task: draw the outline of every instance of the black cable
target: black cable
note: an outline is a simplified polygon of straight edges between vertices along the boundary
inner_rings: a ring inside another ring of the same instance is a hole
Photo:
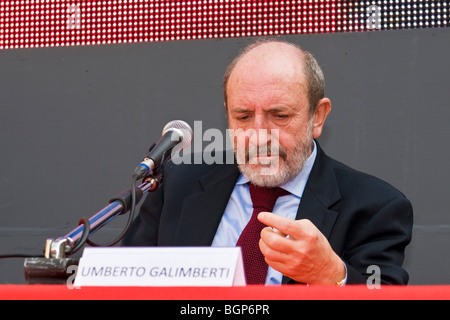
[[[88,240],[89,235],[90,231],[90,223],[88,218],[84,217],[80,219],[79,224],[79,225],[83,224],[84,226],[84,228],[81,236],[77,243],[75,245],[73,249],[70,254],[73,254],[83,247],[83,246]]]
[[[79,225],[83,224],[84,225],[84,229],[81,237],[74,247],[70,254],[73,254],[77,252],[85,243],[89,236],[90,226],[89,220],[87,218],[83,217],[84,218],[80,219]],[[45,255],[41,254],[37,255],[21,254],[8,254],[4,255],[0,255],[0,259],[5,258],[20,258],[45,257]]]
[[[14,253],[10,254],[0,255],[0,259],[7,258],[27,258],[40,257],[44,257],[44,255],[42,254],[35,255],[27,254],[17,254]]]
[[[134,218],[136,205],[136,185],[138,177],[134,174],[132,178],[131,189],[131,202],[130,213],[126,224],[120,235],[116,239],[111,242],[104,245],[98,244],[94,242],[89,239],[90,227],[90,223],[88,218],[84,217],[79,220],[79,225],[83,224],[84,228],[81,236],[74,246],[73,250],[71,251],[69,255],[73,254],[80,250],[85,244],[92,246],[101,247],[109,247],[115,245],[122,240],[127,233],[129,229]],[[11,254],[0,255],[0,259],[7,258],[19,258],[40,257],[44,257],[43,253],[38,255],[20,254],[13,253]]]
[[[85,242],[91,246],[100,247],[108,247],[113,246],[120,242],[125,236],[127,234],[133,220],[134,219],[136,203],[136,183],[138,178],[136,174],[132,176],[131,191],[131,204],[130,211],[127,222],[121,233],[116,239],[111,242],[104,245],[98,244],[88,239]]]

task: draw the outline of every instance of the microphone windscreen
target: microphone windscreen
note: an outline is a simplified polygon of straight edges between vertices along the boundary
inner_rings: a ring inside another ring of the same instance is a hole
[[[163,135],[164,135],[169,131],[175,131],[181,136],[182,140],[181,144],[179,146],[180,149],[183,149],[189,146],[191,143],[193,135],[193,132],[190,126],[185,122],[181,120],[173,120],[166,124],[163,129],[162,134]]]

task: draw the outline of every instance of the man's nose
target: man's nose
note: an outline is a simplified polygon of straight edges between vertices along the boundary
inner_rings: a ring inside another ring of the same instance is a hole
[[[270,129],[271,127],[269,121],[262,115],[256,115],[255,118],[253,125],[253,133],[250,137],[250,143],[255,146],[263,146],[269,143],[270,143],[271,139]]]

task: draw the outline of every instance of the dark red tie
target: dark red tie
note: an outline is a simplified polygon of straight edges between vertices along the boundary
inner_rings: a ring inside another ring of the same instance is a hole
[[[256,186],[250,183],[249,185],[250,193],[254,209],[250,220],[242,232],[237,242],[236,246],[241,246],[246,277],[247,284],[264,284],[266,279],[268,266],[264,259],[264,257],[259,248],[260,233],[265,226],[257,219],[257,215],[264,210],[271,213],[278,198],[279,197],[290,193],[281,188],[265,188]]]

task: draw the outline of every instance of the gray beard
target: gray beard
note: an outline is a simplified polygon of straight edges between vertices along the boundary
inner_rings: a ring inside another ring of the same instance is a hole
[[[305,131],[304,139],[299,140],[290,154],[288,154],[287,150],[276,141],[273,146],[275,150],[271,149],[272,145],[268,143],[258,147],[238,148],[235,144],[234,150],[240,172],[250,181],[255,185],[262,187],[269,187],[271,188],[280,186],[294,179],[302,170],[313,149],[313,135],[314,119],[312,116]],[[269,150],[272,157],[268,163],[255,163],[256,156],[261,155],[263,156],[268,155]]]
[[[262,187],[278,187],[292,180],[300,173],[311,153],[312,145],[312,139],[307,139],[307,141],[303,141],[297,145],[293,151],[291,156],[289,157],[284,149],[280,146],[279,161],[271,161],[271,163],[267,165],[263,164],[239,164],[238,166],[242,174],[255,185]]]

